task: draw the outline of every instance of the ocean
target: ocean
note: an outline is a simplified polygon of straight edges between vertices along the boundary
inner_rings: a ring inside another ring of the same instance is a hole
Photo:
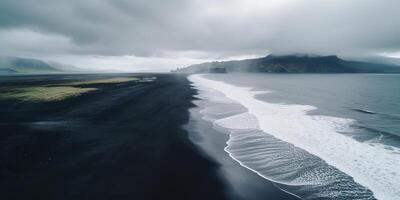
[[[229,139],[223,148],[232,159],[261,176],[273,182],[284,191],[304,199],[400,199],[400,74],[208,74],[206,75],[191,75],[189,79],[198,91],[196,105],[200,107],[202,118],[211,123],[220,134],[229,134]]]

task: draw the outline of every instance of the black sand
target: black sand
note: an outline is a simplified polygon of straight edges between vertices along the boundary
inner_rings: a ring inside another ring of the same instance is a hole
[[[232,189],[221,176],[219,164],[203,154],[188,140],[187,133],[182,127],[189,119],[188,109],[193,107],[191,101],[196,91],[190,88],[187,79],[181,76],[157,74],[140,76],[157,76],[157,81],[146,83],[129,82],[117,84],[101,84],[95,85],[99,90],[59,102],[36,103],[0,100],[0,199],[31,199],[36,200],[59,199],[136,199],[228,199],[232,197]],[[106,75],[78,75],[60,76],[37,76],[12,78],[0,77],[0,88],[19,85],[40,85],[98,78]]]

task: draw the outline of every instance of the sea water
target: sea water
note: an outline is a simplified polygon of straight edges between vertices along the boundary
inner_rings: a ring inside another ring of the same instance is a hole
[[[211,122],[216,130],[229,135],[225,151],[243,166],[276,183],[282,189],[304,199],[400,199],[400,75],[392,74],[210,74],[206,75],[193,75],[188,78],[199,92],[197,104],[202,108],[203,119]]]

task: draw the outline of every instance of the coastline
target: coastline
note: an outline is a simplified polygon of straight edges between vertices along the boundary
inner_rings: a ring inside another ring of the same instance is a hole
[[[304,144],[304,138],[310,138],[312,143],[316,138],[328,140],[320,144],[330,145],[329,138],[344,138],[335,130],[344,130],[345,126],[331,126],[331,122],[343,122],[342,118],[337,118],[326,116],[318,116],[306,115],[306,111],[314,107],[306,105],[276,104],[265,102],[254,97],[269,90],[270,87],[260,87],[261,89],[254,91],[250,89],[259,85],[253,83],[252,87],[243,87],[240,83],[233,81],[231,76],[215,76],[210,80],[205,77],[201,78],[197,75],[189,78],[193,82],[194,87],[201,91],[198,96],[201,100],[200,105],[204,105],[201,111],[202,117],[211,122],[216,131],[229,134],[229,139],[225,151],[243,166],[258,174],[266,179],[282,185],[284,189],[303,198],[317,196],[323,198],[360,198],[371,199],[382,198],[382,193],[378,195],[372,192],[371,188],[360,184],[352,175],[347,174],[325,160],[300,148],[294,145]],[[301,142],[287,142],[278,136],[287,137],[291,135],[298,137],[306,134],[298,140]],[[318,138],[318,133],[330,134],[329,137]],[[245,78],[266,83],[249,75]],[[352,153],[344,156],[356,156],[358,152]],[[306,124],[301,126],[301,122],[308,122],[313,125]],[[352,143],[362,144],[354,140]],[[366,150],[362,148],[355,148],[359,150]],[[272,82],[272,87],[277,86]],[[341,148],[340,151],[349,148]],[[380,166],[375,164],[376,169]],[[396,196],[395,191],[392,195]],[[276,90],[280,91],[278,86]],[[293,107],[297,109],[289,109]],[[373,188],[375,192],[377,188]]]
[[[245,167],[235,160],[225,151],[226,144],[230,135],[219,132],[213,128],[212,123],[202,119],[202,115],[200,113],[201,107],[198,106],[190,109],[190,118],[189,123],[184,127],[189,133],[190,140],[198,146],[205,155],[216,161],[219,165],[218,171],[222,178],[226,181],[228,193],[230,194],[230,199],[241,200],[253,200],[264,199],[279,200],[283,199],[288,200],[298,200],[299,198],[281,189],[274,183],[260,176],[256,173]]]

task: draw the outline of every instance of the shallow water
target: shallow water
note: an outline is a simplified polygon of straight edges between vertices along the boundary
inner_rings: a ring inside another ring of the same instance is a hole
[[[238,162],[262,176],[281,184],[282,188],[305,199],[399,199],[400,161],[399,137],[400,95],[398,87],[400,83],[400,75],[358,74],[309,75],[229,74],[219,75],[214,74],[203,76],[194,75],[189,78],[200,91],[199,97],[208,103],[202,112],[204,119],[213,122],[216,129],[229,134],[230,139],[225,150]]]

